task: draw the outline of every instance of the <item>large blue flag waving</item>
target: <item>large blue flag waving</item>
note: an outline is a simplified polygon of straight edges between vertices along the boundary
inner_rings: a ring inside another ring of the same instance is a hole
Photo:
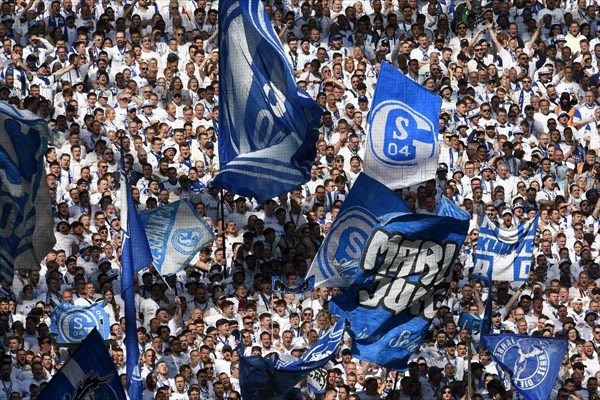
[[[373,100],[373,105],[368,118],[370,129],[368,133],[364,169],[370,176],[391,188],[408,187],[434,178],[438,164],[438,152],[439,113],[442,102],[441,98],[402,74],[389,64],[385,62],[382,64]]]
[[[149,266],[152,262],[152,255],[145,232],[135,207],[129,184],[126,179],[122,177],[121,190],[121,197],[123,205],[121,212],[122,240],[122,252],[121,257],[122,273],[121,277],[122,297],[125,305],[126,337],[127,382],[129,383],[128,392],[130,399],[139,399],[142,395],[142,384],[139,363],[139,349],[137,335],[137,315],[135,303],[134,283],[137,279],[137,272]]]
[[[344,288],[350,285],[359,267],[362,249],[374,228],[380,222],[378,217],[395,212],[410,212],[410,206],[399,196],[380,183],[369,177],[366,173],[361,173],[354,184],[317,253],[306,276],[315,276],[315,286],[334,286]]]
[[[60,344],[69,344],[80,343],[92,330],[97,329],[104,340],[110,339],[110,322],[108,314],[104,309],[101,303],[94,303],[87,306],[80,306],[74,305],[68,302],[61,302],[53,311],[51,315],[51,333],[58,335],[56,340]]]
[[[214,181],[215,185],[225,188],[234,193],[256,198],[262,201],[290,191],[309,180],[311,165],[316,153],[317,129],[322,111],[316,102],[305,92],[297,87],[292,69],[287,60],[282,46],[260,0],[221,0],[219,4],[220,59],[219,122],[219,154],[221,170]]]
[[[122,384],[107,348],[97,330],[93,329],[81,343],[71,356],[52,378],[42,393],[40,393],[39,399],[96,399],[125,400],[126,398]]]
[[[534,240],[537,229],[539,214],[533,219],[512,230],[501,228],[492,221],[484,214],[481,223],[480,230],[474,262],[473,276],[483,280],[514,281],[527,280],[532,262]]]
[[[512,385],[528,400],[547,400],[561,368],[563,358],[568,348],[568,341],[564,339],[541,337],[531,337],[524,335],[498,334],[500,335],[488,335],[483,338],[485,345],[490,351],[494,360],[510,373]]]
[[[32,269],[39,270],[40,263],[55,244],[54,227],[49,193],[44,165],[44,157],[51,131],[47,122],[26,111],[20,111],[4,102],[0,102],[0,211],[0,279],[12,285],[14,269]]]
[[[432,320],[444,298],[451,279],[451,266],[467,234],[470,216],[458,207],[447,207],[443,199],[440,209],[441,215],[422,215],[406,213],[394,213],[379,217],[380,222],[369,236],[361,256],[360,265],[352,284],[344,293],[331,299],[330,310],[334,313],[348,318],[353,339],[352,352],[357,357],[393,369],[402,370],[407,367],[408,358],[420,346]]]

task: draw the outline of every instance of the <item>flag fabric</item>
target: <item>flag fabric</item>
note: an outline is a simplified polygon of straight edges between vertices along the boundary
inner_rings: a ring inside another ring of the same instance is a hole
[[[467,329],[472,331],[477,332],[481,331],[482,327],[482,318],[478,315],[471,314],[467,312],[462,312],[459,317],[458,326],[462,329]]]
[[[108,314],[100,303],[94,303],[87,306],[79,306],[66,302],[61,302],[53,311],[51,315],[51,333],[58,335],[57,342],[61,344],[70,344],[79,343],[88,336],[92,330],[97,329],[104,340],[108,340],[110,336],[110,322]]]
[[[397,212],[410,212],[410,206],[398,195],[364,173],[361,173],[354,184],[317,253],[306,276],[315,276],[315,286],[331,286],[345,288],[351,284],[358,269],[362,250],[375,226],[379,223],[378,218],[386,214]]]
[[[204,219],[196,211],[190,200],[185,199],[156,208],[140,215],[152,254],[152,263],[162,276],[172,275],[188,265],[195,254],[207,244],[215,239],[215,235]]]
[[[307,279],[298,281],[296,284],[292,285],[289,284],[284,277],[278,276],[272,276],[272,290],[275,292],[285,294],[296,294],[309,292],[314,289],[314,276],[308,277]]]
[[[378,82],[385,82],[376,86],[371,110],[368,119],[370,127],[367,138],[364,169],[370,176],[391,188],[408,187],[434,178],[437,169],[439,148],[438,144],[439,114],[442,102],[441,98],[405,76],[388,63],[382,63]]]
[[[331,300],[330,309],[333,314],[348,318],[352,339],[352,353],[358,358],[395,370],[404,370],[411,354],[418,349],[427,333],[430,323],[444,299],[451,280],[451,269],[455,258],[467,234],[470,216],[456,206],[441,211],[447,215],[422,215],[407,213],[395,213],[382,216],[366,242],[354,281],[348,289]]]
[[[483,280],[508,281],[518,281],[527,280],[531,266],[534,240],[537,229],[539,214],[535,218],[520,225],[517,229],[509,230],[499,227],[484,214],[481,223],[474,263],[473,276]]]
[[[568,340],[545,337],[531,337],[524,335],[498,334],[500,335],[488,335],[483,338],[485,345],[490,351],[494,360],[510,373],[512,384],[516,390],[528,400],[544,400],[548,399],[561,367],[563,359],[568,347]]]
[[[298,359],[290,355],[276,356],[270,360],[259,356],[240,356],[240,387],[244,400],[261,400],[267,398],[295,398],[292,388],[303,379],[307,378],[313,371],[312,381],[317,389],[321,386],[318,384],[319,370],[326,365],[336,353],[341,343],[345,328],[346,319],[340,318],[336,322],[325,335],[324,335]]]
[[[288,192],[306,182],[310,177],[311,166],[316,154],[317,130],[322,111],[316,102],[305,92],[297,87],[295,78],[280,41],[260,0],[239,1],[235,0],[224,0],[219,2],[220,61],[219,114],[219,156],[221,168],[213,183],[234,193],[263,201]]]
[[[304,353],[300,359],[293,358],[293,360],[285,360],[280,357],[275,357],[275,368],[279,371],[295,372],[304,371],[312,371],[325,365],[335,353],[340,346],[345,329],[346,320],[340,317],[325,335],[324,335],[312,346]]]
[[[120,379],[107,348],[103,341],[101,334],[94,328],[81,343],[71,356],[51,379],[46,387],[39,395],[39,399],[96,399],[125,400],[126,396]]]
[[[52,134],[47,122],[27,111],[20,111],[5,102],[0,102],[0,158],[0,241],[0,279],[12,285],[15,269],[39,270],[40,263],[55,244],[54,228],[49,191],[47,186],[44,159],[48,141]]]
[[[137,314],[135,304],[134,282],[138,279],[136,273],[152,264],[152,254],[140,219],[135,207],[129,184],[122,174],[121,197],[123,204],[121,211],[122,241],[122,250],[121,261],[122,271],[121,280],[122,296],[125,306],[126,336],[125,341],[126,349],[128,393],[130,399],[140,399],[142,395],[142,384],[139,363],[140,358],[137,335]]]

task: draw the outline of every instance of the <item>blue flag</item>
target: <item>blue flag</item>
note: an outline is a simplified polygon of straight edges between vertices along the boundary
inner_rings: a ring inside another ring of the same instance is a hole
[[[204,219],[198,215],[192,203],[185,199],[165,205],[144,213],[140,216],[151,250],[153,259],[152,263],[162,276],[172,275],[187,265],[197,252],[216,237]]]
[[[482,318],[478,315],[474,315],[467,312],[462,312],[459,317],[458,326],[461,330],[463,328],[478,332],[482,330]]]
[[[335,353],[341,343],[345,328],[346,319],[340,317],[326,334],[320,338],[317,342],[304,353],[300,359],[286,360],[280,357],[276,357],[275,362],[275,368],[279,371],[297,372],[302,371],[312,371],[325,365]]]
[[[44,163],[44,157],[51,131],[46,121],[40,119],[28,111],[20,111],[5,102],[0,102],[0,210],[0,279],[12,285],[14,269],[39,270],[40,263],[53,247],[55,243],[54,225]]]
[[[92,330],[97,329],[104,340],[108,340],[110,336],[110,323],[108,314],[104,309],[101,304],[95,303],[88,306],[78,306],[67,302],[63,302],[53,310],[51,317],[51,332],[58,335],[57,340],[59,344],[70,344],[79,343],[88,336]]]
[[[235,0],[224,0],[219,2],[220,61],[219,120],[219,154],[221,169],[214,181],[215,185],[226,188],[232,193],[256,198],[263,201],[288,192],[306,182],[310,177],[310,170],[316,154],[317,128],[323,110],[302,90],[297,88],[294,75],[278,38],[260,0],[239,1]]]
[[[379,217],[389,213],[398,212],[410,212],[410,206],[399,196],[380,183],[369,177],[365,173],[361,173],[354,184],[317,253],[306,276],[315,276],[315,286],[332,286],[344,288],[350,285],[359,267],[362,249],[374,228],[379,222]]]
[[[408,187],[434,178],[437,169],[439,148],[438,144],[439,114],[442,102],[441,98],[407,77],[385,61],[381,66],[378,82],[383,83],[376,86],[372,107],[368,119],[370,129],[368,133],[364,169],[370,176],[391,188]]]
[[[296,294],[309,292],[314,289],[314,276],[308,277],[307,279],[298,281],[293,285],[286,281],[285,277],[277,276],[272,276],[272,289],[274,292],[286,294]]]
[[[267,398],[293,398],[298,394],[291,390],[298,382],[307,377],[309,373],[320,370],[334,355],[340,346],[345,328],[345,319],[341,318],[336,321],[333,327],[298,359],[291,355],[281,356],[276,356],[272,359],[266,359],[258,356],[240,357],[240,387],[244,400],[261,400]],[[313,375],[313,382],[315,386],[319,374]]]
[[[137,314],[135,304],[134,281],[138,280],[136,273],[152,264],[152,256],[146,235],[135,207],[128,182],[124,178],[121,187],[121,197],[123,204],[121,212],[122,240],[122,252],[121,256],[122,272],[121,278],[122,296],[125,305],[126,337],[125,343],[126,349],[128,393],[130,399],[138,399],[142,397],[142,384],[139,363],[140,358],[137,335]]]
[[[111,357],[101,335],[94,328],[81,343],[71,356],[52,378],[38,398],[43,399],[87,399],[126,400],[125,393]]]
[[[531,337],[524,335],[498,334],[500,335],[488,335],[483,338],[485,345],[490,351],[494,360],[510,373],[512,384],[519,393],[529,400],[547,400],[558,375],[563,359],[568,347],[568,341],[564,339],[541,337]]]
[[[470,216],[455,206],[444,211],[449,214],[442,216],[399,213],[388,214],[379,218],[380,222],[373,231],[366,242],[355,278],[351,286],[340,295],[331,299],[330,308],[333,314],[345,316],[349,320],[353,339],[352,353],[358,358],[397,370],[406,369],[409,356],[419,348],[432,320],[444,298],[451,279],[451,266],[467,234]]]
[[[497,281],[510,281],[508,282],[527,280],[531,266],[534,240],[537,229],[539,214],[533,219],[512,230],[501,228],[492,221],[484,214],[481,223],[477,249],[474,260],[473,276],[483,280],[491,279]]]

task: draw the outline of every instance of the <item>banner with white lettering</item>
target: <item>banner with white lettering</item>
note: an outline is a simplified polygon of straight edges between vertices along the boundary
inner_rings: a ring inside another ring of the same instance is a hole
[[[330,305],[331,312],[348,318],[353,339],[352,353],[358,358],[397,370],[405,370],[409,357],[421,344],[431,322],[444,298],[451,279],[451,266],[467,234],[469,223],[469,215],[455,206],[449,207],[444,204],[442,216],[396,213],[380,217],[380,222],[370,235],[363,250],[360,266],[353,283],[345,292],[332,298]]]
[[[531,266],[534,240],[537,229],[539,214],[533,219],[521,225],[516,229],[509,230],[499,227],[484,214],[482,219],[474,262],[473,276],[483,280],[491,279],[495,281],[518,281],[527,280]]]
[[[524,335],[501,334],[499,335],[488,335],[483,338],[485,345],[490,351],[494,360],[510,373],[512,386],[528,400],[544,400],[548,399],[561,367],[563,359],[568,347],[568,340],[545,337],[531,337]]]
[[[51,333],[58,335],[57,341],[61,344],[72,344],[79,343],[88,336],[91,331],[96,328],[104,340],[108,340],[110,335],[110,322],[108,314],[99,303],[94,303],[87,306],[77,306],[67,302],[63,302],[54,309],[51,315]]]
[[[162,206],[140,215],[152,254],[154,267],[164,276],[174,274],[187,265],[202,247],[215,239],[214,234],[204,219],[196,211],[190,200],[185,199]]]

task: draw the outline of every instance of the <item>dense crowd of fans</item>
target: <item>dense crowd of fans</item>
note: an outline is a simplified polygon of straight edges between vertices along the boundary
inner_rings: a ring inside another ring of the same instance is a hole
[[[271,276],[283,276],[291,286],[302,279],[358,175],[362,172],[367,122],[381,62],[387,62],[443,99],[439,122],[440,162],[435,179],[399,192],[418,213],[434,213],[440,196],[446,196],[473,216],[469,234],[453,267],[453,280],[445,302],[433,322],[430,337],[412,357],[406,372],[398,373],[352,357],[349,335],[328,367],[326,399],[465,399],[471,385],[474,399],[521,398],[475,334],[456,325],[461,311],[483,315],[485,298],[494,297],[493,331],[568,338],[570,346],[550,398],[598,399],[600,328],[599,204],[600,36],[597,0],[536,1],[374,0],[269,0],[264,3],[300,86],[324,109],[310,180],[295,191],[261,203],[213,188],[211,180],[219,170],[218,144],[219,94],[218,3],[205,0],[63,1],[9,0],[0,3],[0,99],[46,120],[57,131],[46,154],[48,185],[55,215],[57,244],[35,272],[20,271],[0,288],[0,399],[35,399],[68,356],[68,349],[55,343],[49,332],[49,313],[63,300],[82,306],[101,301],[111,323],[110,353],[125,383],[124,306],[120,296],[121,177],[126,174],[139,212],[188,198],[219,236],[177,275],[161,278],[153,268],[141,273],[135,291],[145,399],[240,399],[238,340],[243,341],[246,355],[286,354],[298,357],[330,328],[335,319],[328,310],[328,300],[341,289],[320,287],[309,293],[284,295],[271,291]],[[515,229],[537,213],[541,215],[528,282],[494,282],[491,289],[470,275],[477,246],[479,221],[484,213],[505,229]],[[318,398],[303,381],[296,389],[304,398]]]

